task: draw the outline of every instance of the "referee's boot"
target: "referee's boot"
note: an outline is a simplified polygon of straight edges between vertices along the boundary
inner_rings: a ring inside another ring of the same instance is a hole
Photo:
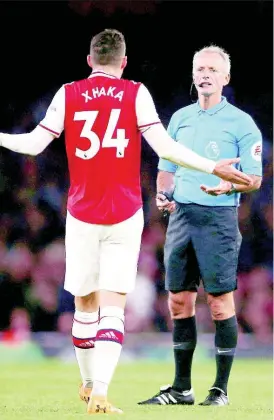
[[[199,403],[199,405],[204,406],[222,406],[229,405],[229,399],[227,394],[221,389],[217,387],[213,387],[209,389],[209,394],[203,402]]]
[[[167,385],[160,388],[160,392],[155,395],[149,399],[137,403],[140,405],[193,405],[195,401],[194,392],[192,388],[190,390],[186,391],[179,392],[174,390],[171,385]]]

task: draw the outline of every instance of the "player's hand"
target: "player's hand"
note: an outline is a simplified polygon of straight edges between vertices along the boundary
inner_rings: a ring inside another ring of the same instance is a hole
[[[167,212],[172,213],[175,209],[175,201],[169,201],[164,194],[157,193],[156,198],[156,204],[158,209],[163,213]]]
[[[219,184],[217,186],[213,187],[209,187],[205,185],[201,185],[200,187],[202,191],[203,191],[207,194],[213,196],[217,196],[228,193],[231,189],[232,187],[232,183],[228,181],[221,180]]]
[[[252,180],[249,176],[238,170],[234,167],[232,165],[240,162],[240,158],[233,158],[229,159],[225,159],[218,161],[214,169],[213,174],[217,176],[226,181],[229,181],[233,183],[247,185],[245,186],[250,186],[254,185]]]

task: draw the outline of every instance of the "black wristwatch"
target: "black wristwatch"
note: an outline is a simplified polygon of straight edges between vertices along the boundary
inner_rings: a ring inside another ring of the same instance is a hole
[[[238,192],[234,184],[232,182],[231,184],[231,189],[225,194],[228,196],[232,195],[236,193],[238,193]]]
[[[161,194],[165,196],[167,199],[167,200],[171,202],[173,199],[173,195],[174,194],[163,191],[158,191],[157,194]]]

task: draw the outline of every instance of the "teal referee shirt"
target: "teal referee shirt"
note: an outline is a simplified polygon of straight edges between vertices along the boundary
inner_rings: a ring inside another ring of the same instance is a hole
[[[226,98],[223,96],[221,102],[215,106],[207,110],[203,110],[200,106],[198,102],[189,106],[180,109],[172,115],[168,128],[168,132],[172,138],[182,144],[204,157],[217,161],[221,159],[239,157],[241,158],[240,164],[241,170],[247,174],[262,176],[262,136],[260,131],[251,117],[246,113],[227,102]],[[201,183],[210,186],[216,186],[221,180],[214,175],[203,173],[178,166],[164,159],[160,159],[158,166],[159,170],[175,173],[175,188],[173,196],[176,201],[180,203],[193,203],[210,206],[237,206],[239,203],[240,194],[213,196],[204,193],[200,188]]]

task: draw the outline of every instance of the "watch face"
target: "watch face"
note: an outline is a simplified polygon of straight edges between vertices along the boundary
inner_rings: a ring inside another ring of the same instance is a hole
[[[231,195],[237,193],[237,191],[234,185],[232,184],[231,190],[226,193],[226,195],[230,196]]]

